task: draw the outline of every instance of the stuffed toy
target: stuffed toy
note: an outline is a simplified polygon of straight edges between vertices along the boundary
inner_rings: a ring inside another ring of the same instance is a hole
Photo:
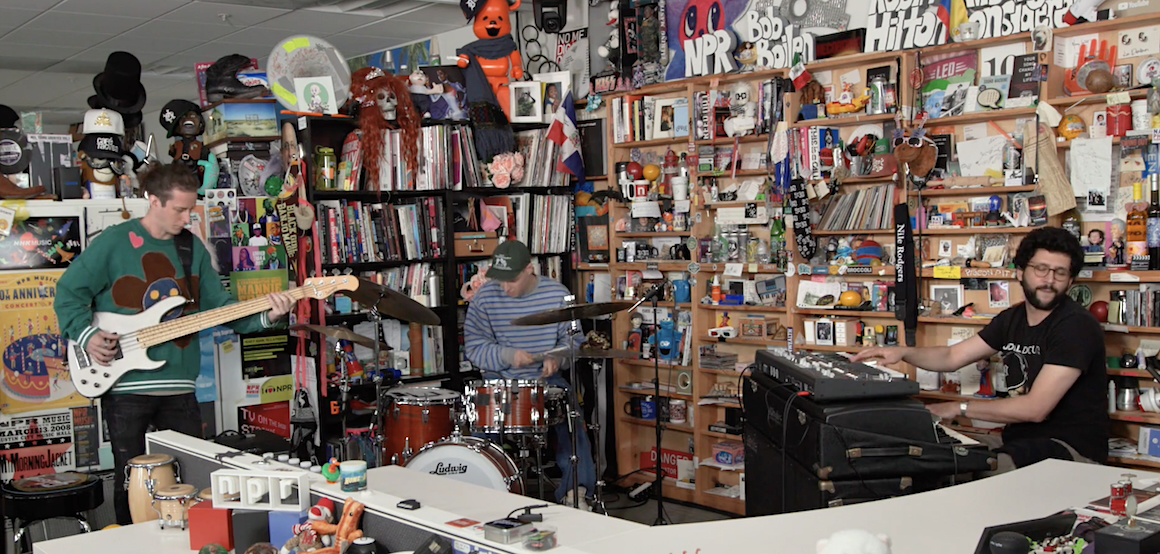
[[[884,534],[873,534],[867,531],[856,529],[848,529],[833,533],[829,538],[819,540],[816,545],[816,554],[891,554],[890,539]]]
[[[407,169],[413,172],[417,169],[420,117],[413,104],[406,85],[401,78],[387,73],[377,67],[360,68],[352,75],[351,96],[359,100],[359,117],[361,159],[367,175],[368,190],[379,190],[380,165],[383,158],[386,131],[390,129],[400,129],[403,135],[401,143],[404,163]]]
[[[605,71],[611,72],[615,72],[619,69],[620,55],[620,48],[619,31],[617,27],[619,19],[619,10],[617,2],[612,2],[606,25],[611,27],[609,37],[605,43],[598,48],[597,52],[600,57],[607,60]]]
[[[496,154],[514,151],[514,137],[510,125],[510,103],[508,82],[513,79],[522,79],[521,58],[512,34],[512,12],[520,6],[521,0],[515,0],[510,6],[507,0],[461,0],[460,5],[466,19],[473,20],[472,28],[477,40],[457,50],[457,65],[463,69],[467,87],[468,117],[472,122],[477,152],[482,161],[490,161]]]
[[[899,167],[905,164],[912,180],[916,185],[921,186],[925,185],[927,177],[935,165],[937,156],[937,148],[933,140],[926,136],[926,130],[924,129],[925,119],[920,119],[917,126],[906,136],[901,120],[901,116],[897,116],[893,138],[893,153]]]
[[[429,77],[417,67],[416,67],[408,77],[408,84],[407,88],[410,94],[413,103],[417,112],[422,114],[423,118],[431,118],[430,108],[432,103],[432,96],[438,96],[443,94],[443,85],[431,85]]]
[[[750,134],[755,129],[756,103],[752,88],[748,83],[739,82],[734,84],[730,92],[730,102],[729,106],[730,116],[722,124],[727,136],[732,137]]]
[[[343,554],[353,541],[362,536],[362,531],[358,529],[359,521],[366,507],[349,496],[343,503],[342,515],[337,525],[321,521],[313,522],[312,527],[314,531],[322,535],[333,535],[333,545],[315,551],[319,554]]]
[[[461,287],[460,294],[464,301],[471,301],[475,293],[487,283],[489,279],[485,277],[486,270],[480,270],[467,282]]]
[[[311,507],[307,514],[307,522],[293,525],[291,531],[294,535],[280,549],[280,554],[302,553],[314,551],[333,545],[333,537],[321,533],[313,527],[319,522],[332,524],[334,504],[329,498],[323,497],[315,506]]]

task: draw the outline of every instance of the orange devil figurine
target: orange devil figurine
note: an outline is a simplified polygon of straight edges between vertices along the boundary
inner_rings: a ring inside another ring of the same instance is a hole
[[[477,151],[483,161],[489,161],[497,154],[514,151],[514,138],[509,123],[509,80],[523,78],[520,55],[511,33],[512,27],[511,15],[521,5],[519,0],[509,5],[508,0],[460,0],[460,6],[466,19],[473,20],[473,32],[479,39],[457,50],[457,64],[464,69],[467,90],[468,114],[475,130]]]

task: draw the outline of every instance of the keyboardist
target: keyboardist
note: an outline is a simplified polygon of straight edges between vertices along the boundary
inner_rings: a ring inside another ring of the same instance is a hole
[[[998,353],[1005,366],[1010,397],[992,400],[976,400],[928,404],[927,409],[945,421],[959,416],[1005,424],[1001,439],[993,436],[978,437],[999,453],[999,473],[1049,458],[1102,463],[1106,461],[1109,426],[1106,391],[1107,381],[1103,331],[1095,317],[1066,294],[1084,264],[1083,253],[1077,238],[1061,228],[1047,227],[1030,232],[1020,243],[1014,261],[1026,300],[1003,311],[975,336],[951,346],[917,347],[881,347],[864,350],[852,358],[856,361],[877,360],[888,365],[903,361],[931,371],[950,372]]]

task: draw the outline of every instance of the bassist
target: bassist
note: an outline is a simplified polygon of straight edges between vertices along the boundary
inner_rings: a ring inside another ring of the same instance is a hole
[[[77,342],[98,366],[106,366],[121,354],[118,335],[92,326],[94,311],[135,315],[166,298],[178,296],[193,300],[171,311],[163,320],[215,308],[234,302],[223,288],[206,247],[185,229],[197,200],[198,181],[184,164],[160,165],[139,178],[150,202],[146,216],[105,229],[59,279],[54,307],[64,338]],[[149,358],[165,362],[159,369],[127,372],[102,399],[102,410],[112,446],[115,468],[114,505],[118,524],[131,524],[124,468],[130,459],[145,453],[144,435],[148,428],[170,429],[196,437],[202,437],[202,420],[194,392],[200,365],[200,350],[195,333],[149,349]],[[269,294],[270,311],[233,321],[229,326],[240,333],[260,331],[271,326],[289,312],[295,301],[287,292]],[[185,257],[179,254],[179,243],[184,242]]]

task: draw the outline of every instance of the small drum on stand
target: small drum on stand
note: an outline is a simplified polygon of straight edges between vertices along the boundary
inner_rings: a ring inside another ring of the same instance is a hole
[[[189,507],[194,504],[199,495],[195,486],[188,484],[176,484],[154,489],[154,494],[151,507],[158,516],[161,529],[175,527],[185,530],[188,522],[187,512]]]
[[[451,437],[461,416],[461,395],[454,391],[430,387],[409,387],[389,390],[380,401],[382,418],[383,448],[383,463],[402,464],[426,445]]]
[[[542,434],[547,432],[547,415],[545,409],[545,385],[543,381],[515,379],[510,380],[494,379],[469,382],[466,386],[465,402],[467,410],[467,417],[473,432],[487,433]]]
[[[521,495],[525,492],[524,481],[514,461],[496,444],[481,438],[453,434],[450,439],[426,446],[404,464],[407,468],[432,474],[445,476],[460,481]]]
[[[556,386],[547,386],[545,395],[546,424],[549,428],[566,422],[568,415],[568,410],[567,389]]]
[[[198,492],[195,502],[199,502],[212,501],[212,487],[206,487]]]
[[[130,459],[125,470],[128,474],[128,497],[132,523],[140,523],[157,519],[157,512],[152,508],[153,496],[154,491],[177,484],[179,480],[177,471],[178,465],[172,456],[164,454],[146,454]]]

